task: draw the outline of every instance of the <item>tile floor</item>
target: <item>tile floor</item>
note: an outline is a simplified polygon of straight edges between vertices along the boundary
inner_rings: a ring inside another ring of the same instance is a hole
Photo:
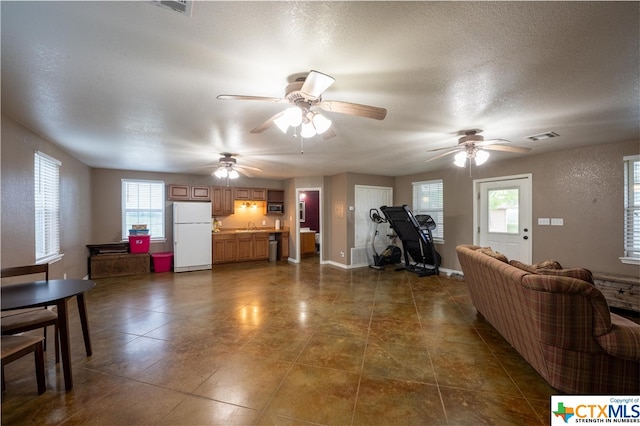
[[[155,274],[96,280],[97,285],[87,296],[94,356],[85,355],[75,303],[70,303],[74,389],[65,393],[60,368],[54,363],[51,349],[47,355],[47,393],[37,396],[32,356],[6,366],[7,391],[2,394],[2,424],[181,425],[305,425],[478,425],[546,425],[549,420],[549,396],[556,393],[474,310],[463,281],[443,276],[421,277],[406,271],[362,269],[347,271],[309,259],[300,264],[257,262],[217,267],[212,271]]]

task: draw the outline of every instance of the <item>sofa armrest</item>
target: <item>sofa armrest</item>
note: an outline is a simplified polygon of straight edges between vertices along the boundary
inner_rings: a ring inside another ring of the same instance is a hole
[[[612,327],[610,332],[596,337],[596,340],[605,351],[612,356],[631,361],[640,362],[640,325],[617,315],[612,313],[611,317]]]

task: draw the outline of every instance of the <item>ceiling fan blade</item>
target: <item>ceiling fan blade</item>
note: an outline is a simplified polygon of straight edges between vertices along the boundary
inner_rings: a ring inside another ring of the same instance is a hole
[[[227,100],[251,100],[258,101],[281,102],[288,102],[286,99],[280,98],[265,97],[257,96],[233,95],[218,95],[216,99]]]
[[[485,146],[481,148],[487,150],[501,151],[517,153],[524,153],[528,152],[532,149],[531,148],[521,147],[510,146],[500,145],[488,145],[490,146]]]
[[[359,116],[379,120],[383,120],[386,116],[387,110],[383,108],[359,104],[347,102],[327,100],[319,103],[320,108],[326,111],[339,113]]]
[[[242,170],[249,170],[261,172],[263,171],[262,169],[255,167],[246,166],[242,165],[236,165],[233,167]]]
[[[284,115],[285,111],[281,111],[250,131],[250,133],[261,133],[269,128],[273,125],[274,121]]]
[[[322,133],[322,138],[325,140],[327,140],[337,136],[337,135],[333,129],[332,127]]]
[[[334,78],[326,74],[313,70],[311,70],[305,79],[300,91],[304,97],[310,100],[315,100],[319,98],[325,90],[333,84],[335,80]]]
[[[509,144],[512,142],[511,141],[503,139],[492,139],[490,140],[477,141],[473,143],[476,145],[474,146],[483,147],[496,144]]]
[[[425,163],[428,162],[447,156],[461,151],[464,151],[464,148],[454,148],[454,149],[438,155],[432,158],[425,160]]]

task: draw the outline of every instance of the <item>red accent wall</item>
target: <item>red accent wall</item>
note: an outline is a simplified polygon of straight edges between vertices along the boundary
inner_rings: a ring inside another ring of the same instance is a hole
[[[308,227],[316,232],[320,232],[319,225],[319,191],[306,191],[299,194],[305,194],[305,197],[300,199],[305,201],[305,222],[301,223],[301,227]]]

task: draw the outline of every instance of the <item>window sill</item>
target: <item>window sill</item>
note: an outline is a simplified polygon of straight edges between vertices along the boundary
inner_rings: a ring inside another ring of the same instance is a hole
[[[623,264],[640,265],[640,258],[630,257],[620,257],[619,259]]]
[[[36,260],[36,264],[51,264],[56,262],[62,259],[64,255],[65,254],[56,254],[50,256],[39,259]]]

